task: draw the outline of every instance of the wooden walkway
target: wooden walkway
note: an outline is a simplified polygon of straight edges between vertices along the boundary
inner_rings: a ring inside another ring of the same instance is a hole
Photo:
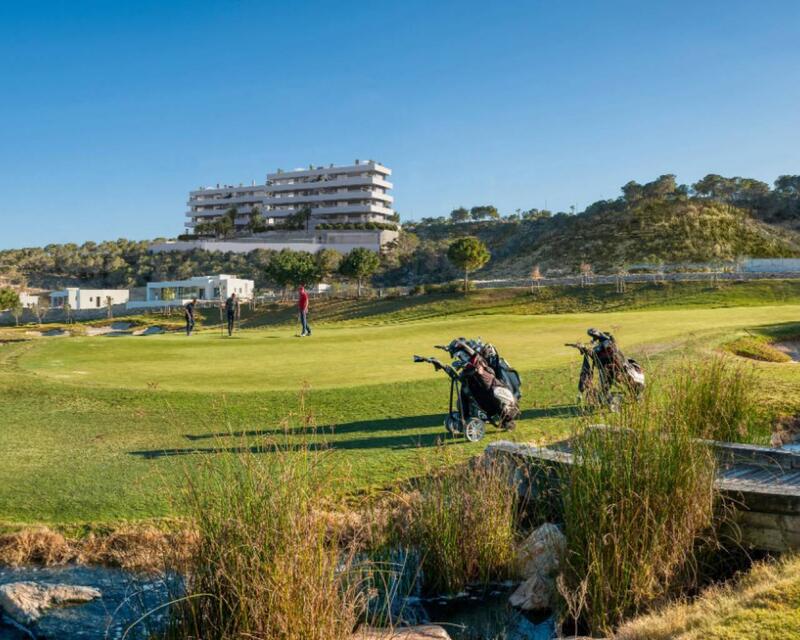
[[[800,549],[800,453],[760,446],[707,441],[708,445],[713,447],[718,461],[718,471],[715,486],[736,511],[734,525],[729,528],[729,533],[744,545],[757,549],[780,552]],[[521,490],[528,492],[532,489],[526,479],[531,477],[531,471],[546,466],[572,465],[573,459],[568,442],[560,442],[544,447],[540,447],[502,441],[490,443],[486,450],[490,456],[512,462],[517,471],[516,480],[520,482]]]

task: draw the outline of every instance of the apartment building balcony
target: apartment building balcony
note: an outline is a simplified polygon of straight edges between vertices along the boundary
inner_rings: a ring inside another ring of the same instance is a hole
[[[333,215],[330,214],[313,218],[313,222],[320,224],[342,224],[365,223],[373,222],[380,223],[386,223],[387,219],[384,215],[368,214],[363,214]]]
[[[218,187],[206,187],[193,190],[189,192],[190,197],[209,198],[219,197],[228,194],[246,195],[256,192],[263,192],[267,186],[263,184],[244,185],[236,186],[231,185]]]
[[[328,180],[313,179],[309,180],[297,180],[286,183],[278,184],[271,184],[267,186],[267,190],[272,193],[286,191],[302,190],[304,188],[312,189],[325,188],[335,188],[349,186],[373,186],[388,189],[393,189],[393,184],[380,176],[374,175],[368,176],[356,176],[338,177]]]
[[[374,214],[382,216],[390,216],[394,214],[393,209],[374,204],[354,204],[350,205],[330,206],[319,206],[310,209],[313,217],[328,215],[332,214],[337,215],[350,216],[364,214]],[[291,208],[276,210],[274,209],[270,210],[270,215],[281,216],[291,215],[303,209],[304,207]]]
[[[311,177],[326,175],[339,176],[339,175],[363,173],[376,173],[384,175],[391,175],[391,170],[381,164],[374,162],[366,162],[347,166],[323,167],[308,169],[299,169],[290,171],[270,173],[267,176],[268,185],[274,181],[282,181],[296,178]]]
[[[228,208],[242,204],[257,204],[262,200],[267,197],[267,192],[257,195],[245,195],[226,198],[210,198],[200,199],[191,197],[186,204],[189,206],[220,206]]]
[[[214,210],[194,211],[189,211],[185,213],[185,217],[198,217],[209,218],[220,217],[226,214],[227,209],[222,208]]]
[[[280,197],[270,197],[263,200],[265,204],[278,206],[288,204],[294,206],[300,206],[300,203],[310,203],[355,200],[379,200],[386,203],[393,203],[393,196],[381,192],[368,190],[350,190],[345,192],[325,193],[321,193],[308,195],[292,194],[287,194]]]

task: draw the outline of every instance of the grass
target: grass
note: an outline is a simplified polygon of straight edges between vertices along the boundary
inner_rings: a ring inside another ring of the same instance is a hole
[[[754,360],[765,362],[781,363],[790,362],[792,358],[787,354],[774,347],[771,340],[765,336],[746,335],[738,338],[730,342],[725,345],[727,350],[736,355]]]
[[[758,564],[732,584],[709,588],[696,601],[672,604],[648,615],[636,618],[622,625],[615,636],[616,640],[750,640],[754,638],[800,638],[800,609],[797,605],[800,600],[800,557],[791,555],[776,562],[767,562]]]
[[[492,582],[498,582],[517,577],[516,554],[518,515],[518,488],[510,484],[508,470],[499,464],[486,461],[477,464],[453,466],[446,452],[442,451],[427,460],[428,471],[412,484],[409,527],[401,543],[421,550],[423,589],[431,595],[460,593],[470,584],[488,585]]]
[[[765,429],[769,422],[759,401],[756,371],[752,366],[746,366],[720,355],[716,355],[703,361],[680,363],[669,382],[666,391],[667,405],[665,409],[667,415],[683,422],[688,430],[697,438],[735,442],[748,442],[769,437],[769,432]]]
[[[669,376],[652,386],[641,402],[624,405],[620,413],[605,416],[612,429],[587,428],[572,439],[575,463],[564,471],[562,498],[568,553],[563,591],[572,617],[588,625],[592,632],[609,634],[628,616],[640,614],[658,601],[696,586],[697,568],[708,549],[714,546],[715,533],[728,511],[722,506],[715,507],[717,497],[713,486],[717,465],[713,451],[698,438],[732,441],[751,441],[764,420],[763,408],[759,405],[755,370],[719,353],[700,361],[679,361]]]
[[[642,611],[654,601],[669,594],[678,584],[684,587],[692,575],[695,541],[712,524],[715,465],[712,451],[693,439],[693,432],[684,421],[656,406],[651,398],[642,403],[626,406],[615,422],[621,430],[587,429],[573,439],[575,463],[565,470],[561,491],[567,551],[562,591],[571,618],[587,625],[593,633],[609,634],[623,620]]]
[[[169,638],[199,638],[221,640],[240,638],[269,638],[277,640],[347,640],[367,609],[368,598],[361,580],[357,578],[355,548],[340,544],[342,533],[318,515],[329,501],[330,456],[307,449],[295,453],[276,445],[269,458],[247,453],[227,457],[222,464],[206,464],[189,478],[185,494],[189,515],[197,530],[198,544],[184,569],[188,576],[188,592],[172,607]]]
[[[573,426],[578,360],[562,343],[581,338],[589,325],[612,329],[627,353],[644,361],[649,373],[678,356],[713,347],[745,328],[795,322],[800,305],[792,305],[793,283],[748,283],[749,288],[702,292],[674,288],[672,297],[653,291],[651,302],[630,298],[645,310],[539,315],[525,315],[535,307],[517,308],[517,301],[530,294],[504,290],[465,298],[439,296],[352,303],[352,316],[347,316],[345,303],[335,303],[337,311],[318,305],[314,338],[301,340],[277,315],[262,314],[263,325],[223,339],[212,326],[189,339],[179,333],[141,337],[72,337],[0,344],[0,522],[11,528],[44,522],[75,535],[108,523],[142,522],[181,514],[169,495],[181,484],[184,468],[246,449],[270,458],[269,443],[285,431],[285,414],[300,411],[299,392],[322,433],[311,433],[301,425],[290,428],[286,441],[296,448],[324,440],[348,474],[329,481],[349,491],[366,491],[418,475],[418,450],[432,448],[443,439],[442,417],[447,405],[447,381],[430,368],[411,364],[412,353],[432,354],[432,346],[458,335],[479,335],[492,341],[523,374],[523,416],[513,437],[527,441],[551,441],[565,436]],[[794,368],[758,367],[762,399],[790,413],[797,408],[798,382]],[[455,464],[479,453],[489,440],[508,436],[491,429],[482,443],[448,442]]]
[[[311,316],[313,321],[361,325],[386,325],[468,315],[515,315],[591,313],[638,309],[674,309],[766,306],[796,304],[800,296],[800,280],[771,280],[767,281],[726,281],[716,288],[707,282],[657,283],[631,283],[624,294],[616,293],[614,285],[599,285],[582,288],[573,286],[542,287],[533,293],[527,288],[479,289],[465,297],[459,294],[435,293],[426,295],[354,300],[340,299],[317,299],[312,301]],[[284,326],[297,323],[295,303],[273,303],[253,311],[247,308],[242,310],[242,325],[249,328]]]

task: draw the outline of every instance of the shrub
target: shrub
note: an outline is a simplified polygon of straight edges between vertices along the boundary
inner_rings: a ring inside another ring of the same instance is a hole
[[[404,543],[419,550],[422,560],[423,589],[430,594],[456,593],[473,583],[487,584],[492,581],[513,578],[516,573],[515,547],[518,504],[517,488],[509,483],[507,470],[501,464],[482,461],[476,464],[449,467],[444,470],[432,471],[413,483],[415,499],[411,502],[410,524],[404,536]]]

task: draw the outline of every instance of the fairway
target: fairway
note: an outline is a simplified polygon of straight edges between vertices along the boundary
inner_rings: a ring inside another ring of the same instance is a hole
[[[447,380],[428,366],[412,364],[412,354],[436,355],[432,346],[462,335],[491,341],[523,373],[523,415],[513,435],[490,429],[486,440],[473,446],[460,441],[447,443],[457,460],[478,453],[490,439],[553,440],[566,434],[573,420],[578,356],[563,343],[584,339],[588,326],[612,331],[628,354],[643,360],[652,371],[662,359],[710,347],[746,328],[797,321],[800,305],[688,308],[553,315],[486,314],[428,318],[393,324],[372,325],[355,321],[317,323],[312,338],[295,338],[293,327],[279,326],[245,330],[229,340],[210,328],[189,338],[179,333],[141,337],[80,337],[36,340],[0,346],[0,423],[2,427],[0,478],[0,521],[8,525],[39,522],[63,524],[110,523],[175,515],[174,496],[184,477],[201,463],[248,449],[267,456],[264,448],[278,440],[291,447],[310,441],[327,444],[342,466],[341,476],[330,480],[348,492],[379,487],[420,472],[421,456],[443,439],[442,417],[447,405]],[[778,394],[796,390],[797,371],[789,364],[762,367]]]

